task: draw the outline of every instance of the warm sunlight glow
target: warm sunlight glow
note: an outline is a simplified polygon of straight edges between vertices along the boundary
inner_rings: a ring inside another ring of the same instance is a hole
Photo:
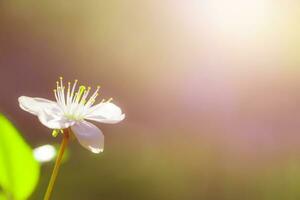
[[[264,31],[265,28],[271,25],[272,5],[270,1],[264,0],[253,0],[249,1],[243,0],[230,0],[226,1],[220,0],[207,0],[202,2],[202,7],[204,12],[204,16],[207,20],[210,25],[217,30],[223,32],[223,34],[230,34],[236,36],[246,36],[258,32]]]

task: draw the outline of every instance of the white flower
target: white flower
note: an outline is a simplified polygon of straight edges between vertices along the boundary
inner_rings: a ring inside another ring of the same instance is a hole
[[[100,87],[98,86],[96,91],[91,95],[89,95],[91,88],[89,87],[80,86],[78,90],[76,89],[77,81],[76,79],[71,89],[71,84],[69,81],[66,91],[61,77],[59,82],[57,82],[57,87],[54,91],[56,101],[57,102],[41,98],[34,98],[23,96],[19,97],[19,104],[22,109],[34,115],[36,115],[42,124],[51,129],[57,130],[65,129],[70,127],[75,136],[78,140],[80,144],[94,153],[99,153],[103,151],[104,145],[104,136],[99,128],[85,120],[91,120],[99,122],[113,124],[122,121],[125,117],[120,108],[111,102],[112,99],[106,101],[102,100],[99,104],[94,105]]]

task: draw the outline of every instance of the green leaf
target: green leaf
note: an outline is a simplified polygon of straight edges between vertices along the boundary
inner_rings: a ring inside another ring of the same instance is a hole
[[[6,198],[4,194],[2,193],[0,193],[0,200],[6,200]]]
[[[30,147],[21,136],[17,130],[7,118],[0,113],[0,186],[3,190],[5,194],[8,194],[12,196],[14,200],[23,200],[28,198],[36,187],[38,181],[40,169],[38,162],[34,159],[32,151]]]

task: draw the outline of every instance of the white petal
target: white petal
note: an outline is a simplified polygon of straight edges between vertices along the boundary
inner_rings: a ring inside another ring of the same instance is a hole
[[[94,125],[90,123],[85,121],[77,122],[77,123],[71,127],[72,130],[79,142],[82,146],[88,149],[94,153],[99,153],[103,151],[104,147],[104,136],[99,128],[98,128]]]
[[[84,117],[87,118],[85,119],[92,120],[104,123],[108,123],[112,124],[117,123],[121,121],[125,118],[125,114],[122,114],[122,112],[120,108],[114,104],[112,103],[100,103],[90,108],[89,113]]]
[[[67,128],[75,123],[65,118],[61,109],[56,102],[41,98],[33,98],[24,96],[20,96],[18,100],[19,100],[20,107],[24,110],[32,114],[37,115],[41,123],[47,127],[51,129],[62,129]]]
[[[23,96],[22,96],[18,98],[19,104],[22,109],[32,114],[37,115],[44,108],[49,107],[53,107],[57,106],[57,104],[56,102],[41,98],[35,98]]]
[[[38,113],[38,117],[41,123],[47,127],[51,129],[64,129],[69,127],[76,123],[75,122],[75,121],[70,120],[65,117],[64,116],[60,109],[61,108],[57,108],[54,107],[50,108],[45,108],[41,111]]]

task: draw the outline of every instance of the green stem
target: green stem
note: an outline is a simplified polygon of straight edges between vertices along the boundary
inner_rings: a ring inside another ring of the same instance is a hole
[[[50,180],[49,185],[48,185],[46,193],[44,197],[44,200],[49,200],[53,189],[54,187],[55,181],[57,177],[58,173],[61,163],[64,153],[65,150],[69,140],[70,135],[69,134],[69,130],[67,129],[65,129],[63,134],[64,136],[62,141],[60,147],[56,160],[55,164]]]

